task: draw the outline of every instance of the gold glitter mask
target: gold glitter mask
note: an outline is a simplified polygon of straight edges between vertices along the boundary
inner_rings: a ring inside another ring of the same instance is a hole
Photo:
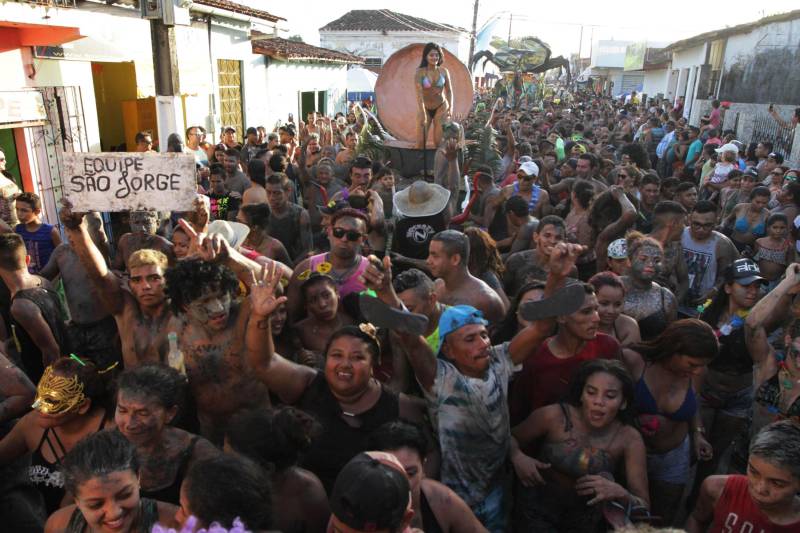
[[[69,378],[55,375],[51,367],[47,367],[37,387],[37,393],[32,408],[44,414],[55,415],[65,413],[82,404],[86,397],[83,392],[84,385],[80,383],[77,376]]]

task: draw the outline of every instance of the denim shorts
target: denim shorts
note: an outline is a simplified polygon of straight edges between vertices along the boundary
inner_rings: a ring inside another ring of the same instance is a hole
[[[647,453],[647,471],[649,480],[660,481],[675,484],[684,484],[688,482],[690,470],[690,439],[688,433],[683,441],[675,448],[663,453]]]
[[[488,531],[492,533],[503,533],[507,531],[507,510],[506,501],[507,483],[504,481],[496,484],[494,488],[490,491],[482,502],[472,508],[475,515]]]

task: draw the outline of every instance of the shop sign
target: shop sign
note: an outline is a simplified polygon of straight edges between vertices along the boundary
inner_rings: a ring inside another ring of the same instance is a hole
[[[42,94],[37,91],[33,90],[31,91],[20,91],[0,92],[0,123],[16,123],[46,121],[47,117]]]

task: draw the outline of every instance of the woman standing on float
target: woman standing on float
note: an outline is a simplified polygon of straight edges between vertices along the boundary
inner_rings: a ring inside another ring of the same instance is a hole
[[[434,43],[427,43],[423,50],[421,63],[415,74],[415,83],[418,105],[417,119],[418,127],[418,148],[424,149],[432,126],[432,138],[434,146],[439,146],[442,136],[442,125],[450,116],[450,111],[453,107],[453,91],[449,71],[443,66],[444,54],[440,46]]]

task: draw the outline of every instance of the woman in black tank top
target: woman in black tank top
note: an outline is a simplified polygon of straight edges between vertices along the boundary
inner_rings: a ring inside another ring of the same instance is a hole
[[[385,424],[372,433],[367,443],[370,450],[383,451],[393,454],[404,467],[411,489],[414,514],[411,526],[427,533],[470,532],[486,531],[467,504],[448,487],[437,481],[425,478],[423,465],[428,452],[428,442],[420,428],[413,424],[399,420]]]
[[[139,497],[139,467],[134,447],[118,432],[112,430],[99,432],[79,442],[64,459],[63,470],[66,489],[75,497],[75,504],[63,508],[51,515],[45,526],[45,532],[86,533],[113,530],[119,533],[149,533],[157,522],[167,526],[177,526],[174,518],[178,507]]]
[[[178,371],[164,365],[146,364],[124,372],[119,375],[115,419],[118,430],[136,449],[137,457],[141,466],[140,477],[142,496],[168,503],[179,505],[180,486],[191,464],[198,460],[215,456],[220,452],[208,441],[198,436],[168,425],[177,415],[186,380]]]
[[[373,326],[367,323],[359,326],[345,326],[332,335],[325,350],[325,365],[322,371],[296,364],[274,352],[268,326],[264,331],[266,343],[265,349],[250,352],[248,363],[257,375],[283,403],[297,406],[315,417],[321,426],[321,431],[312,442],[300,465],[319,477],[328,492],[332,489],[336,477],[343,466],[358,453],[368,450],[366,440],[369,434],[382,424],[402,417],[422,421],[425,403],[388,390],[371,375],[379,363],[380,348]],[[268,317],[285,300],[261,291],[258,286],[251,296],[253,312],[259,320],[268,325]],[[265,291],[275,291],[273,285]]]
[[[105,390],[103,378],[89,361],[82,361],[76,358],[61,358],[47,368],[38,384],[36,397],[33,406],[34,410],[24,416],[0,443],[0,464],[6,464],[27,453],[31,453],[31,463],[28,469],[29,480],[43,496],[47,512],[51,513],[60,507],[65,495],[64,482],[60,467],[63,458],[79,440],[102,429],[106,423]]]

